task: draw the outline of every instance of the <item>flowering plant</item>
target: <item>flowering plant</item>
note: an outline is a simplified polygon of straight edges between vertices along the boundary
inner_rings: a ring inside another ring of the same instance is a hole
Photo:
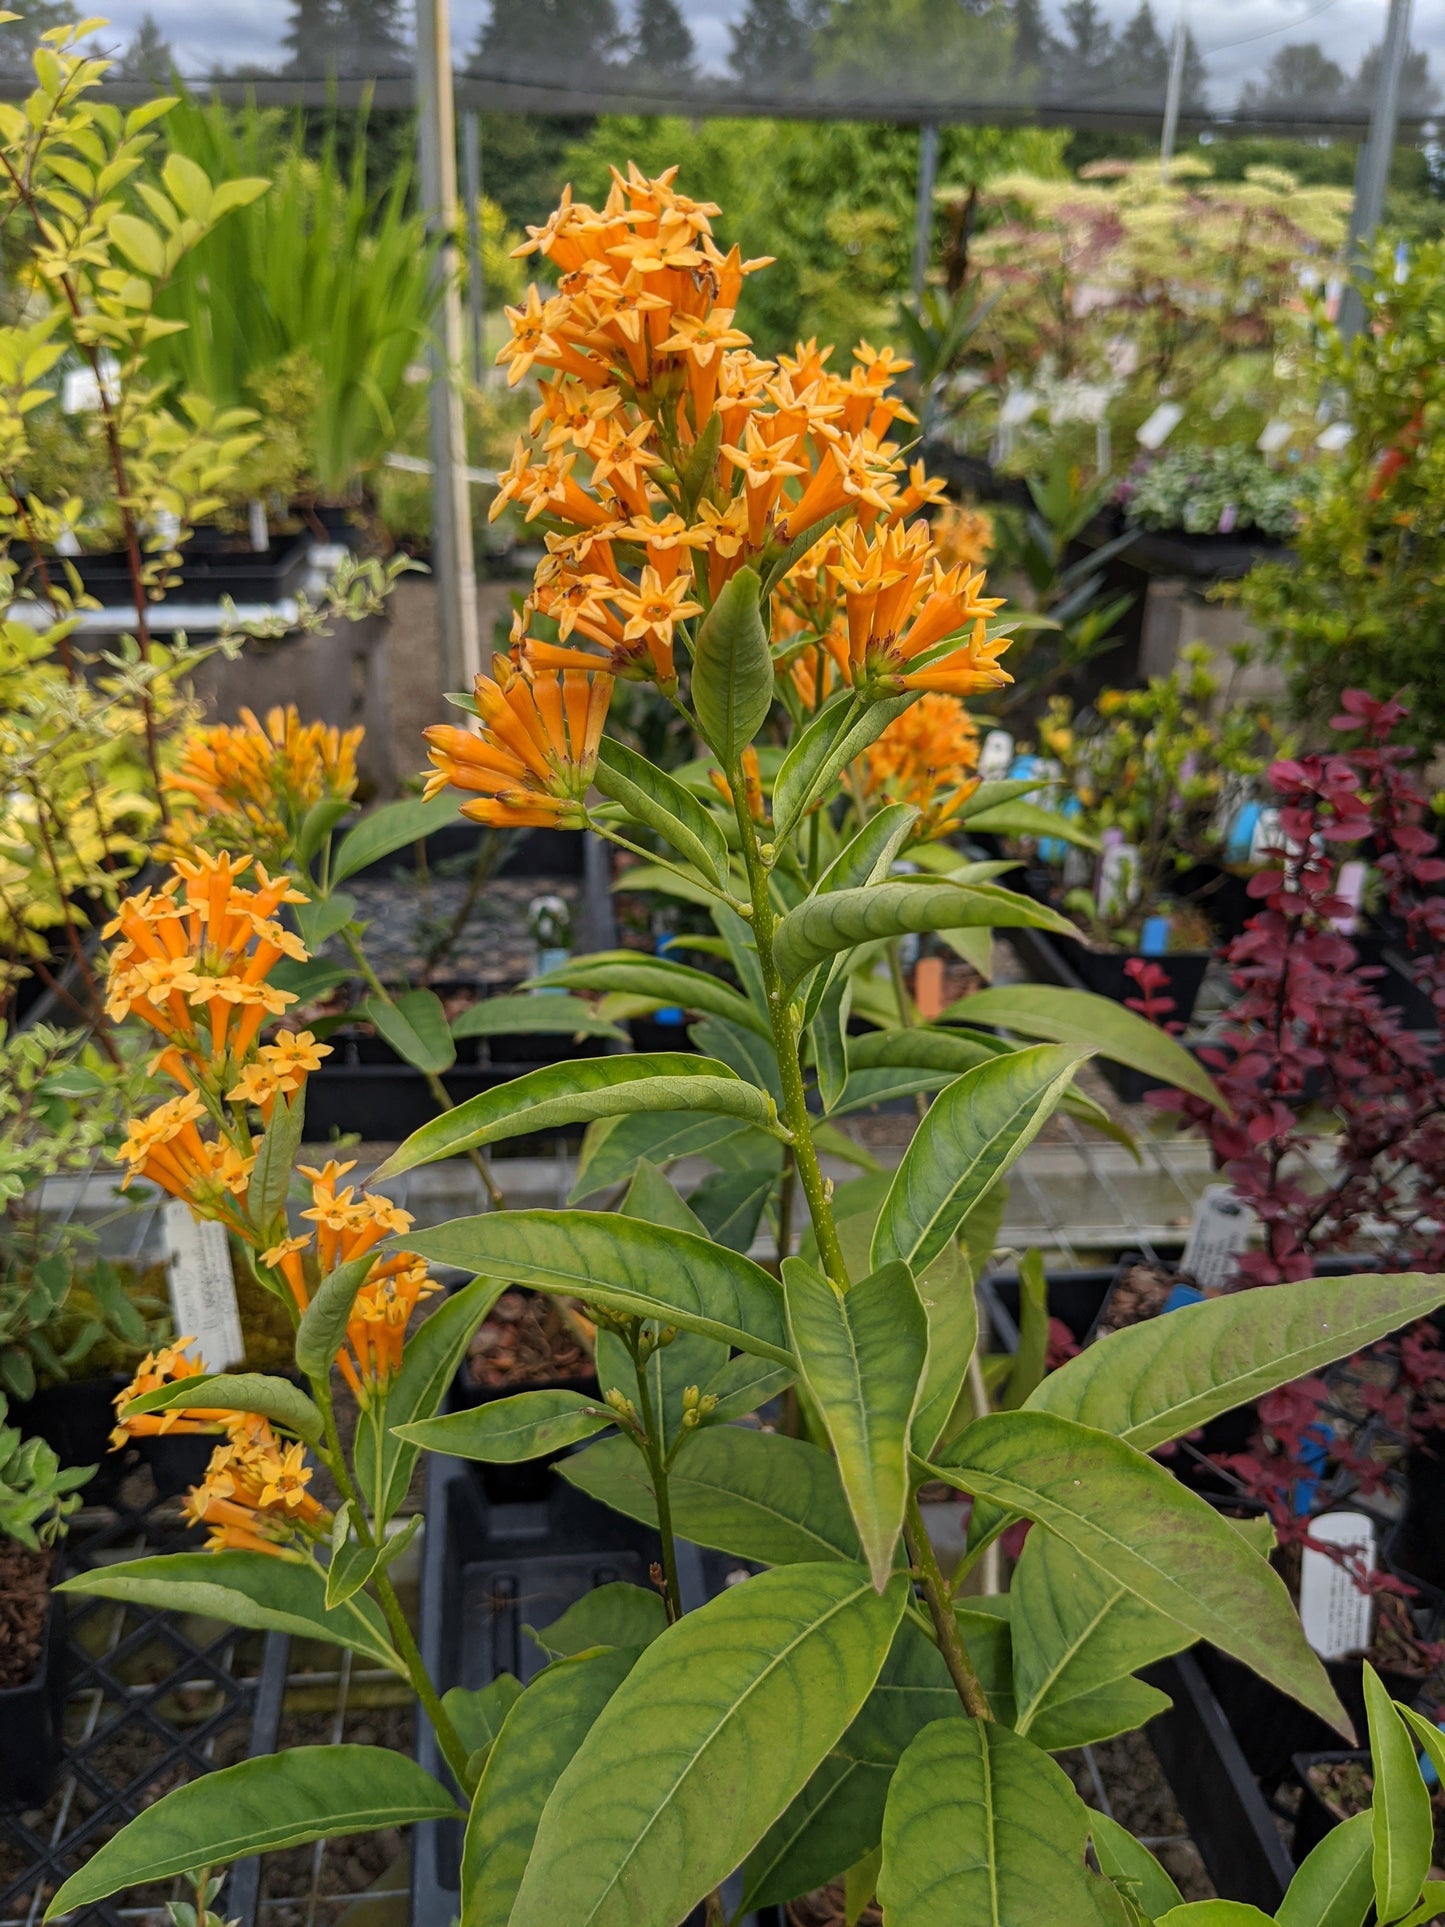
[[[1206,1635],[1347,1731],[1347,1722],[1262,1551],[1148,1458],[1149,1449],[1277,1381],[1279,1350],[1313,1367],[1445,1298],[1440,1279],[1344,1280],[1196,1307],[1081,1354],[1008,1411],[978,1413],[966,1388],[978,1330],[964,1238],[996,1183],[1070,1090],[1088,1050],[1072,1042],[1017,1045],[954,1025],[848,1033],[848,1001],[893,938],[1061,920],[946,850],[928,874],[890,874],[919,829],[916,803],[838,811],[839,780],[921,696],[997,685],[1007,632],[979,574],[940,562],[908,512],[934,491],[901,468],[881,358],[834,377],[811,346],[778,365],[756,362],[732,325],[741,264],[712,243],[710,210],[632,172],[598,210],[567,203],[533,239],[561,271],[560,292],[516,311],[508,362],[548,368],[538,422],[553,447],[517,456],[510,492],[548,522],[549,549],[511,649],[477,685],[473,728],[431,731],[434,768],[483,822],[590,822],[618,842],[649,831],[671,851],[654,870],[712,908],[723,975],[629,953],[573,961],[549,983],[618,990],[701,1012],[713,1050],[588,1058],[534,1070],[424,1125],[370,1181],[554,1124],[718,1126],[778,1201],[780,1264],[768,1270],[707,1225],[635,1149],[622,1210],[493,1211],[422,1231],[334,1167],[303,1169],[302,1230],[284,1212],[315,1044],[299,1035],[260,1041],[276,1015],[287,880],[202,857],[122,914],[111,990],[161,1037],[160,1068],[183,1088],[133,1131],[131,1162],[230,1227],[295,1318],[302,1391],[289,1381],[187,1371],[124,1401],[125,1427],[164,1412],[236,1414],[199,1499],[219,1549],[99,1567],[68,1587],[309,1629],[407,1673],[428,1715],[447,1778],[377,1748],[339,1746],[240,1763],[168,1795],[105,1846],[52,1899],[52,1917],[131,1883],[236,1858],[238,1805],[266,1814],[268,1845],[466,1813],[460,1914],[525,1927],[674,1927],[740,1869],[744,1910],[790,1897],[851,1868],[855,1893],[879,1892],[890,1922],[1137,1920],[1133,1883],[1164,1876],[1078,1799],[1049,1751],[1130,1728],[1161,1704],[1135,1669]],[[585,1645],[532,1680],[465,1689],[427,1678],[387,1575],[394,1519],[420,1448],[508,1463],[586,1444],[561,1462],[568,1480],[657,1533],[657,1590],[611,1585],[582,1603]],[[470,1333],[508,1283],[583,1305],[603,1397],[538,1390],[435,1416]],[[826,1120],[880,1082],[938,1092],[898,1170],[846,1214],[818,1157]],[[692,786],[600,733],[615,679],[649,679],[682,709],[707,754]],[[1131,1012],[1022,995],[1010,1027],[1101,1036],[1199,1083],[1188,1056]],[[939,1477],[975,1498],[964,1564],[947,1579],[922,1522],[919,1488]],[[687,1612],[677,1570],[682,1537],[768,1568]],[[1007,1599],[966,1600],[961,1580],[1017,1517],[1035,1521]],[[755,754],[785,663],[811,649],[815,679],[782,755]],[[406,1337],[407,1316],[433,1262],[475,1275]],[[331,1377],[338,1353],[362,1403],[354,1454],[340,1449]],[[793,1387],[808,1438],[736,1423]],[[342,1494],[330,1520],[312,1509],[305,1444]],[[794,1190],[807,1208],[806,1236],[791,1235]]]

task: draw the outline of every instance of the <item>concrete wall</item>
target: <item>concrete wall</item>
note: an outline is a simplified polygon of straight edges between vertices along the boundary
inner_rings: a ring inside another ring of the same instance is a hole
[[[1185,646],[1201,641],[1209,649],[1233,700],[1272,704],[1284,697],[1285,681],[1281,666],[1265,657],[1263,635],[1250,623],[1237,603],[1205,601],[1194,586],[1181,580],[1157,578],[1150,581],[1145,605],[1139,667],[1143,678],[1170,673]],[[1242,666],[1236,666],[1228,651],[1238,642],[1247,645],[1251,654]]]

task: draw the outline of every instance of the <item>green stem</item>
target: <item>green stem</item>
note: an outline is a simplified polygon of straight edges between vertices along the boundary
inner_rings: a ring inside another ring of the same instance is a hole
[[[657,1512],[668,1619],[673,1624],[683,1616],[670,1504],[669,1478],[663,1442],[640,1347],[640,1326],[634,1326],[629,1340],[638,1392],[639,1408],[644,1434],[643,1449],[649,1465]]]
[[[919,1574],[938,1643],[962,1704],[972,1717],[992,1721],[992,1712],[977,1672],[974,1668],[952,1607],[951,1595],[924,1525],[916,1492],[910,1492],[905,1513],[904,1535],[912,1563]]]
[[[476,1785],[468,1772],[468,1751],[447,1714],[434,1687],[401,1604],[385,1570],[378,1568],[372,1575],[371,1582],[411,1684],[427,1714],[444,1757],[469,1801]],[[322,1413],[328,1453],[329,1467],[344,1498],[351,1504],[351,1525],[364,1548],[375,1549],[379,1542],[368,1519],[345,1456],[336,1422],[328,1376],[316,1375],[310,1379],[313,1396]]]
[[[830,1189],[821,1172],[814,1143],[790,1005],[785,997],[773,953],[774,918],[768,873],[746,805],[743,774],[740,765],[727,772],[742,842],[752,902],[752,921],[784,1099],[784,1117],[793,1138],[793,1156],[808,1205],[825,1272],[840,1290],[847,1291],[850,1282],[831,1208]]]
[[[393,1010],[397,1008],[393,997],[376,974],[364,952],[353,924],[342,925],[341,935],[363,980],[372,994]],[[505,1208],[505,1198],[493,1175],[487,1162],[474,1147],[466,1153],[484,1186],[494,1209]],[[440,1076],[422,1069],[422,1075],[439,1110],[445,1112],[456,1108]]]

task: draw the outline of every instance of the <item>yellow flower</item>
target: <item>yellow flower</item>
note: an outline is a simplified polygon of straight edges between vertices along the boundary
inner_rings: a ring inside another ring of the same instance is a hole
[[[596,764],[597,751],[613,688],[613,677],[599,670],[534,668],[526,659],[519,671],[504,657],[493,658],[494,678],[476,678],[475,699],[482,726],[479,734],[451,725],[434,725],[425,731],[434,768],[425,791],[430,798],[449,785],[474,793],[474,800],[461,805],[461,814],[488,825],[581,827],[586,821],[585,799]]]
[[[357,784],[356,753],[365,732],[359,728],[346,731],[319,723],[303,724],[295,704],[268,710],[264,725],[250,709],[241,709],[241,723],[197,728],[186,738],[178,766],[163,777],[165,790],[184,802],[171,825],[164,854],[185,855],[199,847],[247,847],[268,861],[288,862],[296,836],[308,812],[322,801],[351,799]]]

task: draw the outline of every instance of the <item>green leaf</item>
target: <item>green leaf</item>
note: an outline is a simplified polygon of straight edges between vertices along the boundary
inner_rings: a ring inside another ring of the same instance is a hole
[[[878,1891],[889,1927],[937,1927],[944,1921],[975,1927],[1046,1927],[1098,1918],[1083,1857],[1091,1816],[1065,1774],[1045,1753],[998,1723],[949,1718],[926,1726],[905,1751],[890,1786],[884,1818],[883,1855]]]
[[[1212,1078],[1186,1049],[1155,1024],[1114,1001],[1089,992],[1044,985],[997,985],[971,994],[945,1011],[939,1021],[998,1026],[1028,1037],[1040,1038],[1092,1051],[1200,1097],[1227,1112],[1228,1106]]]
[[[1049,1325],[1046,1279],[1041,1251],[1032,1247],[1025,1252],[1018,1265],[1020,1300],[1019,1341],[1010,1372],[999,1401],[1000,1409],[1015,1410],[1022,1406],[1046,1374]]]
[[[1154,1923],[1154,1927],[1273,1927],[1269,1917],[1253,1905],[1231,1900],[1213,1899],[1185,1904],[1171,1910]]]
[[[699,1431],[668,1475],[672,1517],[676,1533],[690,1541],[766,1565],[786,1565],[824,1560],[857,1561],[861,1550],[833,1457],[804,1441],[725,1424]],[[628,1440],[604,1439],[559,1463],[558,1470],[571,1484],[626,1516],[656,1526],[656,1508],[644,1461]]]
[[[299,931],[306,945],[313,953],[319,951],[326,941],[352,919],[356,910],[356,900],[343,892],[308,903],[294,905],[294,911]]]
[[[771,1040],[771,1031],[765,1014],[755,1010],[750,1002],[720,979],[707,972],[661,958],[653,958],[626,950],[599,953],[576,959],[533,980],[534,986],[628,993],[655,999],[658,1004],[709,1013],[726,1019]]]
[[[1044,1710],[1030,1728],[1029,1738],[1044,1751],[1056,1753],[1102,1743],[1121,1734],[1136,1731],[1166,1712],[1173,1705],[1167,1694],[1140,1680],[1128,1677],[1105,1683],[1090,1693]]]
[[[733,1120],[708,1113],[639,1114],[603,1120],[589,1127],[583,1141],[576,1180],[568,1199],[574,1204],[629,1182],[643,1160],[662,1165],[686,1157],[697,1157],[720,1163],[724,1147],[753,1138],[761,1145],[773,1147],[776,1142]]]
[[[869,747],[885,729],[918,698],[911,692],[875,703],[862,703],[851,689],[834,696],[795,736],[774,780],[772,804],[776,841],[786,840],[813,802],[820,799],[841,770]]]
[[[397,1532],[385,1535],[378,1544],[367,1546],[349,1540],[349,1502],[338,1510],[333,1538],[333,1554],[326,1570],[326,1603],[328,1610],[333,1610],[357,1594],[377,1572],[383,1570],[407,1548],[421,1526],[421,1514],[415,1514]]]
[[[248,1185],[248,1212],[258,1230],[266,1230],[284,1213],[293,1170],[303,1136],[305,1089],[304,1085],[289,1099],[278,1096],[258,1150]]]
[[[880,1597],[860,1568],[830,1564],[796,1566],[758,1575],[685,1616],[645,1649],[560,1777],[544,1814],[508,1927],[632,1927],[678,1920],[740,1862],[774,1817],[803,1785],[861,1706],[883,1665],[906,1599],[907,1579],[900,1575]]]
[[[491,1213],[405,1234],[401,1247],[433,1262],[493,1275],[546,1292],[559,1292],[624,1316],[656,1318],[789,1366],[781,1289],[772,1277],[746,1257],[699,1238],[606,1213],[530,1210]]]
[[[724,1365],[701,1389],[719,1401],[708,1423],[719,1424],[746,1416],[783,1392],[794,1380],[794,1372],[741,1352]]]
[[[83,1868],[64,1883],[48,1905],[46,1920],[86,1907],[126,1888],[163,1880],[198,1868],[217,1867],[249,1854],[272,1852],[303,1843],[452,1816],[458,1811],[450,1795],[412,1759],[389,1748],[358,1745],[294,1747],[211,1772],[166,1794],[93,1852]]]
[[[562,1389],[543,1389],[489,1401],[478,1406],[393,1428],[399,1437],[427,1449],[470,1460],[491,1463],[514,1463],[540,1457],[592,1436],[617,1422],[615,1415],[599,1401]]]
[[[890,880],[809,898],[786,914],[776,926],[774,955],[786,989],[792,987],[814,966],[837,953],[863,943],[918,933],[973,927],[1037,927],[1073,933],[1074,926],[1047,907],[992,883],[960,884],[941,878],[916,877]]]
[[[386,804],[364,816],[333,851],[330,879],[332,889],[356,872],[405,846],[418,842],[456,819],[462,801],[454,792],[444,791],[429,800],[408,799]]]
[[[328,797],[312,806],[303,818],[294,847],[294,861],[302,870],[307,869],[327,839],[353,807],[351,798]]]
[[[1189,1646],[1191,1633],[1132,1593],[1122,1582],[1090,1562],[1053,1532],[1030,1532],[1009,1587],[1015,1633],[1013,1670],[1017,1731],[1027,1735],[1036,1722],[1050,1721],[1056,1731],[1076,1704],[1143,1667]]]
[[[746,1167],[736,1171],[725,1171],[709,1174],[691,1195],[689,1202],[706,1233],[716,1242],[741,1253],[747,1253],[755,1240],[765,1207],[777,1181],[776,1169]]]
[[[965,819],[970,830],[1011,837],[1056,838],[1090,850],[1099,850],[1099,841],[1080,826],[1078,820],[1021,800],[968,814]]]
[[[442,1695],[442,1705],[467,1750],[469,1767],[484,1760],[501,1729],[507,1714],[523,1690],[521,1682],[513,1674],[503,1672],[481,1689],[451,1688]],[[475,1771],[481,1772],[481,1764],[476,1764]]]
[[[1445,1881],[1432,1881],[1425,1884],[1421,1905],[1399,1922],[1395,1923],[1395,1927],[1433,1927],[1445,1909]]]
[[[881,1865],[882,1854],[881,1843],[848,1869],[845,1877],[844,1916],[845,1927],[855,1927],[874,1898]]]
[[[375,1251],[370,1251],[341,1265],[323,1280],[303,1315],[296,1333],[295,1354],[298,1369],[312,1379],[328,1377],[336,1354],[343,1344],[355,1299],[377,1261]]]
[[[1028,1400],[1029,1409],[1052,1412],[1117,1436],[1144,1452],[1202,1426],[1208,1419],[1304,1376],[1436,1310],[1445,1300],[1445,1278],[1421,1274],[1310,1279],[1226,1295],[1109,1334],[1048,1376]]]
[[[706,1230],[676,1189],[651,1161],[641,1158],[620,1208],[624,1215],[661,1228],[671,1228],[706,1237]]]
[[[328,996],[336,989],[349,981],[353,974],[351,963],[322,957],[303,962],[283,958],[268,972],[268,981],[272,986],[293,993],[301,1002],[308,1002]]]
[[[571,1657],[597,1646],[643,1648],[664,1631],[668,1622],[665,1604],[658,1592],[620,1581],[603,1584],[590,1591],[539,1632],[529,1626],[524,1628],[549,1658]]]
[[[417,1166],[516,1136],[606,1117],[645,1111],[705,1111],[776,1130],[777,1111],[770,1097],[737,1077],[726,1064],[685,1052],[605,1056],[540,1067],[457,1105],[414,1132],[377,1170],[372,1181],[385,1181]]]
[[[132,215],[117,212],[109,221],[109,236],[139,274],[156,279],[166,273],[166,251],[161,235],[145,221]]]
[[[1415,1735],[1417,1742],[1434,1765],[1438,1776],[1445,1782],[1445,1733],[1410,1707],[1401,1703],[1396,1703],[1397,1709]]]
[[[1177,1886],[1153,1854],[1126,1829],[1110,1816],[1090,1810],[1090,1834],[1101,1873],[1129,1891],[1144,1913],[1150,1917],[1183,1904]]]
[[[751,743],[765,721],[772,701],[774,680],[772,656],[760,606],[761,585],[756,570],[744,566],[722,588],[696,635],[691,678],[692,701],[704,738],[723,762],[725,775],[735,770],[743,750]]]
[[[830,528],[834,527],[850,513],[849,507],[845,506],[814,522],[803,529],[779,551],[773,544],[765,552],[767,571],[762,593],[769,595],[791,570]]]
[[[819,1095],[825,1114],[836,1111],[848,1085],[847,1027],[852,998],[852,984],[846,976],[840,975],[828,985],[810,1027],[817,1073]]]
[[[741,1077],[767,1092],[781,1103],[782,1091],[775,1052],[770,1033],[766,1038],[756,1031],[743,1028],[721,1017],[707,1016],[690,1025],[689,1035],[698,1051],[722,1060]],[[748,953],[756,965],[755,953]]]
[[[342,1645],[401,1675],[405,1670],[392,1645],[379,1609],[366,1597],[356,1597],[333,1611],[326,1607],[324,1573],[311,1565],[253,1551],[179,1552],[104,1566],[68,1578],[57,1590],[154,1607],[174,1613],[192,1613],[251,1629],[276,1630]]]
[[[817,1407],[837,1457],[841,1479],[876,1590],[883,1592],[901,1531],[908,1486],[908,1438],[927,1353],[928,1321],[906,1264],[887,1264],[842,1293],[829,1279],[799,1259],[788,1258],[782,1264],[790,1336],[800,1378]]]
[[[585,1000],[558,992],[493,995],[469,1007],[452,1020],[451,1033],[454,1039],[508,1035],[560,1035],[602,1037],[627,1043],[629,1035],[619,1026],[599,1016],[594,1006]]]
[[[1390,1922],[1416,1905],[1430,1870],[1433,1853],[1433,1820],[1430,1792],[1419,1769],[1411,1734],[1369,1660],[1364,1661],[1364,1693],[1374,1785],[1372,1808],[1372,1869],[1378,1918]]]
[[[1365,1811],[1332,1828],[1301,1863],[1278,1910],[1275,1927],[1362,1927],[1374,1901],[1373,1862],[1373,1818]]]
[[[946,1435],[978,1338],[977,1304],[969,1261],[956,1246],[943,1253],[915,1284],[927,1318],[928,1344],[926,1364],[910,1435],[911,1451],[926,1458]]]
[[[324,1434],[322,1415],[311,1399],[289,1380],[256,1373],[207,1372],[161,1386],[127,1403],[127,1417],[182,1407],[257,1413],[273,1421],[309,1443],[318,1443]],[[204,1390],[206,1397],[196,1396]]]
[[[358,1425],[354,1447],[356,1477],[378,1529],[394,1515],[405,1497],[419,1449],[390,1428],[434,1415],[438,1409],[472,1337],[506,1288],[506,1281],[480,1277],[456,1292],[418,1326],[406,1343],[401,1370],[391,1383],[384,1401],[377,1401]]]
[[[921,1122],[902,1160],[882,1209],[872,1242],[872,1261],[877,1266],[898,1258],[920,1272],[946,1247],[972,1211],[1035,1136],[1055,1107],[1083,1058],[1064,1046],[1038,1046],[980,1065],[962,1075],[940,1095]]]
[[[359,1006],[357,1014],[369,1022],[400,1057],[422,1072],[439,1075],[454,1065],[456,1054],[444,1007],[435,993],[424,988],[397,993],[390,1001],[372,995]]]
[[[1270,1566],[1202,1500],[1143,1454],[1104,1433],[1047,1413],[1028,1411],[989,1414],[975,1421],[946,1452],[938,1474],[976,1496],[1041,1523],[1144,1601],[1203,1640],[1207,1638],[1315,1712],[1350,1739],[1353,1731],[1319,1661],[1307,1645],[1287,1591]]]
[[[461,1927],[487,1927],[507,1921],[527,1866],[543,1813],[558,1780],[636,1660],[634,1652],[611,1650],[558,1661],[535,1679],[513,1705],[490,1751],[474,1798],[465,1837],[461,1873]]]
[[[602,737],[594,780],[601,793],[622,806],[630,816],[662,837],[704,876],[726,891],[730,882],[730,861],[727,841],[714,815],[677,781],[612,737]]]

